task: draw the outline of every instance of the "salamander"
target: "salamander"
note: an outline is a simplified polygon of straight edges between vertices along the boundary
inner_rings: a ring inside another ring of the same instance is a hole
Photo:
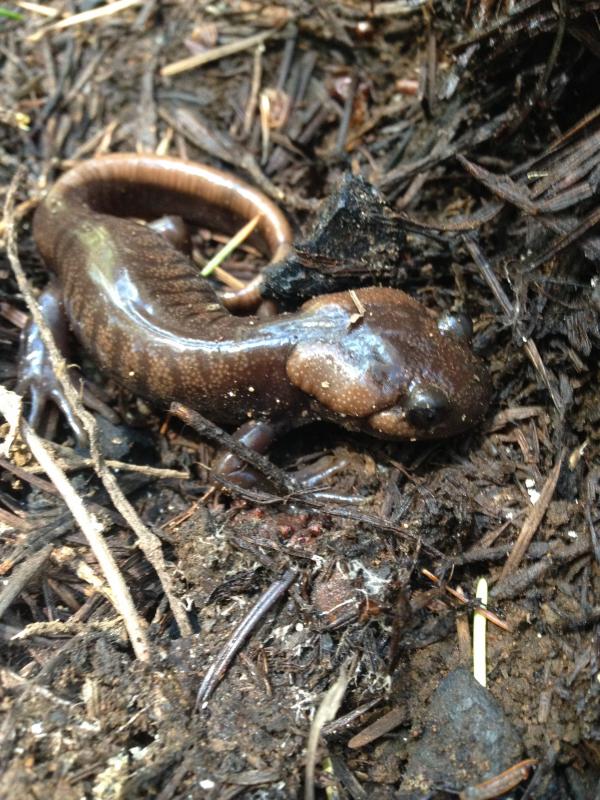
[[[231,314],[234,298],[218,296],[185,254],[155,230],[139,221],[175,214],[188,222],[226,232],[237,230],[247,219],[261,215],[253,240],[274,261],[287,253],[293,236],[284,215],[265,195],[230,174],[186,160],[153,155],[113,154],[84,161],[59,178],[35,212],[33,234],[43,260],[56,277],[70,327],[100,367],[133,392],[164,405],[176,400],[223,424],[272,422],[279,431],[315,420],[329,420],[349,429],[388,439],[427,439],[457,435],[480,421],[488,406],[491,388],[485,364],[471,350],[469,321],[459,315],[435,314],[401,290],[377,286],[323,295],[309,300],[296,311],[265,319]]]

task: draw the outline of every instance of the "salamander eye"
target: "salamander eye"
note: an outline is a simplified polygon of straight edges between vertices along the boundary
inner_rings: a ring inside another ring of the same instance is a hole
[[[471,341],[473,332],[472,322],[466,314],[458,313],[444,312],[439,317],[437,321],[438,330],[443,334],[447,334],[452,335],[459,339],[469,342]]]
[[[450,405],[447,397],[440,389],[432,385],[425,384],[416,386],[410,391],[406,405],[406,416],[411,425],[417,428],[424,429],[441,422],[449,409]]]

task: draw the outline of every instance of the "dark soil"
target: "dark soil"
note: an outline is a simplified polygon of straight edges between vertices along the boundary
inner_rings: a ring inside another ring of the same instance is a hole
[[[20,260],[36,290],[47,277],[30,235],[31,210],[55,178],[76,161],[107,151],[163,151],[233,170],[268,193],[285,209],[298,235],[297,263],[327,278],[308,290],[383,281],[403,288],[433,309],[466,311],[474,321],[474,347],[488,363],[496,392],[484,424],[461,439],[432,443],[386,443],[319,424],[283,436],[268,455],[285,473],[304,483],[300,492],[225,489],[211,478],[212,444],[160,408],[124,392],[77,350],[84,376],[121,417],[116,429],[102,422],[104,457],[178,473],[118,470],[117,481],[145,524],[160,540],[175,598],[184,608],[190,633],[182,637],[163,583],[56,410],[49,411],[44,430],[83,501],[104,523],[103,533],[131,592],[150,644],[149,660],[137,659],[84,534],[20,438],[1,463],[0,798],[295,798],[445,798],[525,759],[536,759],[510,796],[586,800],[600,797],[599,344],[600,2],[357,2],[146,2],[63,29],[34,9],[10,4],[0,10],[0,180],[3,202],[19,166],[16,206]],[[445,778],[415,779],[415,747],[423,760],[437,722],[430,700],[446,675],[471,664],[470,633],[476,581],[484,575],[490,584],[489,608],[502,625],[488,622],[487,687],[495,703],[489,726],[499,717],[512,731],[504,759],[473,757],[465,776],[463,755],[471,731],[447,730]],[[386,201],[385,234],[393,233],[388,258],[371,228],[372,251],[341,259],[305,248],[325,200],[350,172],[365,178]],[[2,383],[14,389],[19,337],[28,311],[3,252],[0,336]],[[181,58],[263,32],[269,39],[172,77],[160,71]],[[247,614],[270,589],[274,596],[212,684],[206,674]],[[249,248],[239,250],[228,266],[244,278],[261,263]],[[194,234],[199,258],[209,258],[223,242],[215,231]],[[67,15],[101,7],[95,2],[47,4]],[[317,477],[328,494],[310,493]]]

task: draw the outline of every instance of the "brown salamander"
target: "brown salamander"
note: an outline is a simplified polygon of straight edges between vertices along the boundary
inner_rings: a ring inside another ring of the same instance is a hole
[[[264,195],[228,173],[183,160],[150,155],[114,154],[83,162],[60,178],[34,214],[34,237],[44,261],[58,277],[67,317],[78,338],[101,366],[130,390],[164,404],[176,399],[221,423],[238,425],[249,420],[272,420],[279,430],[322,418],[387,439],[422,439],[455,435],[475,424],[487,409],[491,387],[482,361],[471,352],[469,326],[456,316],[437,316],[399,289],[374,287],[320,296],[304,304],[298,311],[263,320],[253,316],[233,316],[186,256],[155,231],[132,218],[148,220],[172,213],[187,221],[230,232],[258,213],[262,215],[253,240],[275,260],[285,253],[291,242],[291,231],[281,212]]]

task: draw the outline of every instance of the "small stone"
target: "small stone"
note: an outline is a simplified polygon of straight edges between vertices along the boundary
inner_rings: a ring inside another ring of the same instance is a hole
[[[466,668],[458,668],[442,680],[430,699],[423,735],[411,745],[409,758],[398,800],[425,796],[435,788],[443,787],[455,792],[499,774],[520,759],[522,752],[521,740],[499,704],[488,691],[478,683]]]

